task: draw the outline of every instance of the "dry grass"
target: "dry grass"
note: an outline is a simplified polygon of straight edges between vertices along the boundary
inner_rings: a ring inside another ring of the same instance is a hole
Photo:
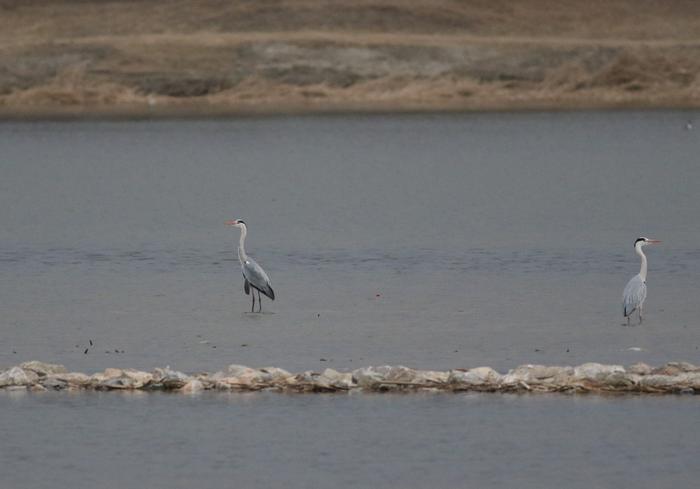
[[[6,114],[33,111],[116,111],[158,113],[172,110],[221,112],[307,110],[359,110],[531,108],[535,107],[700,106],[700,3],[693,0],[590,0],[468,1],[360,0],[356,1],[288,0],[246,1],[142,0],[0,1],[0,110]]]

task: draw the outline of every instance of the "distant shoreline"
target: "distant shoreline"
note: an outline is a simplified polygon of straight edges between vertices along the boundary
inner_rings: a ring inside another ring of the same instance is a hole
[[[81,118],[85,117],[156,118],[335,113],[456,112],[542,110],[700,108],[700,1],[645,2],[642,8],[637,0],[593,0],[584,3],[547,0],[472,2],[437,0],[428,3],[391,0],[339,3],[323,0],[264,2],[221,2],[211,0],[128,2],[70,1],[60,2],[4,2],[0,10],[0,119]]]
[[[634,101],[611,103],[596,101],[585,102],[579,101],[529,103],[491,103],[472,106],[447,106],[443,104],[329,104],[311,107],[301,104],[285,104],[255,105],[232,107],[215,107],[198,103],[163,106],[155,108],[141,105],[127,106],[90,107],[0,107],[0,122],[53,120],[60,121],[87,120],[152,120],[243,118],[296,116],[349,115],[452,114],[526,112],[616,111],[700,110],[700,101],[683,99],[647,103],[638,103]]]

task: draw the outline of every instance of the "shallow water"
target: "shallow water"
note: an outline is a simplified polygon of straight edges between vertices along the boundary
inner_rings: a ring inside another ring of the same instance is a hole
[[[694,225],[700,212],[699,132],[684,129],[693,112],[590,112],[546,114],[476,114],[448,116],[295,117],[228,121],[8,123],[0,124],[3,153],[0,187],[0,291],[1,327],[0,366],[34,358],[62,363],[82,371],[114,366],[150,368],[167,364],[182,370],[216,370],[232,362],[299,370],[329,366],[343,368],[387,363],[439,369],[487,364],[503,370],[521,363],[635,362],[700,361],[695,288],[700,267],[700,229]],[[244,217],[249,225],[248,250],[269,272],[279,300],[264,301],[265,315],[250,315],[236,256],[238,231],[223,225],[224,219]],[[626,281],[640,269],[631,244],[639,234],[662,239],[663,245],[647,247],[650,263],[645,325],[621,328],[621,293]]]
[[[8,468],[0,477],[2,488],[49,488],[57,487],[121,489],[127,487],[209,488],[220,487],[332,487],[365,488],[560,487],[588,489],[592,487],[695,488],[700,473],[696,461],[700,443],[696,397],[628,397],[479,395],[475,394],[355,395],[205,394],[198,396],[134,393],[73,394],[67,393],[32,394],[0,392],[4,428],[0,454]]]
[[[0,123],[0,333],[0,366],[35,359],[65,364],[70,370],[91,371],[111,366],[147,369],[167,365],[183,371],[218,370],[231,363],[301,370],[395,364],[434,369],[489,365],[503,371],[522,363],[575,364],[588,361],[659,364],[673,359],[700,363],[696,291],[700,265],[699,132],[684,130],[694,112],[589,112],[546,114],[477,114],[445,116],[295,117],[226,121],[33,123]],[[692,486],[698,442],[695,398],[435,395],[375,396],[204,395],[191,397],[161,395],[0,393],[6,431],[0,451],[15,469],[4,473],[2,487],[127,487],[220,487],[232,480],[249,487],[503,487]],[[238,233],[222,223],[238,216],[249,223],[248,250],[269,272],[279,300],[264,302],[265,314],[250,314],[235,253]],[[621,292],[640,266],[631,246],[639,234],[664,240],[664,244],[649,248],[647,318],[642,326],[621,327]]]

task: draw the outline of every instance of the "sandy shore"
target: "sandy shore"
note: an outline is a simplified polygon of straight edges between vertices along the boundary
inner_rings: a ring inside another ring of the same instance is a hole
[[[231,2],[180,0],[154,0],[149,2],[49,1],[0,1],[0,115],[5,117],[80,116],[166,116],[301,112],[471,110],[639,107],[700,107],[700,3],[694,1],[596,0],[587,2],[550,0],[471,2],[440,0],[433,2],[368,0],[353,2],[321,1]]]

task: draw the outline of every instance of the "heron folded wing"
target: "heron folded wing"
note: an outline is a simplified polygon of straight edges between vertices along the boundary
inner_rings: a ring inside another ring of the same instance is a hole
[[[646,297],[646,285],[639,274],[631,279],[626,286],[623,293],[623,313],[624,317],[627,317],[643,303]]]
[[[275,296],[271,286],[271,281],[263,269],[254,260],[249,258],[242,266],[244,277],[250,284],[252,286],[271,299],[274,300]]]

